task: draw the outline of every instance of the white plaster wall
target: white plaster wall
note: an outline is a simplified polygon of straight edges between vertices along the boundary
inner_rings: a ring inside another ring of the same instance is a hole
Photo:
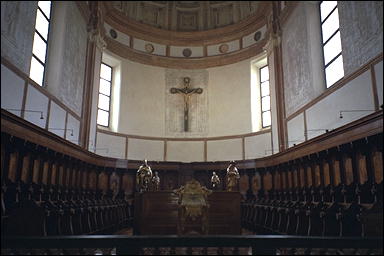
[[[307,129],[334,129],[374,112],[374,108],[370,72],[369,70],[364,73],[330,95],[323,99],[307,110]],[[371,110],[373,111],[361,112],[353,112],[343,113],[343,118],[339,119],[339,111],[343,110]],[[325,132],[326,131],[320,131],[318,132],[314,132],[308,133],[308,139],[315,137]]]
[[[383,52],[383,3],[380,1],[338,1],[341,41],[342,45],[344,72],[347,75],[353,72],[373,58]]]
[[[26,74],[29,74],[30,65],[32,54],[32,48],[37,6],[37,1],[1,1],[1,56],[7,59]]]
[[[137,63],[124,59],[119,58],[122,66],[120,115],[118,128],[117,132],[127,134],[148,136],[165,137],[165,98],[166,94],[165,77],[165,69],[161,68]],[[220,67],[207,69],[209,78],[207,87],[208,101],[208,122],[209,132],[203,137],[234,135],[252,132],[250,85],[250,60],[246,60],[235,64]]]
[[[64,138],[65,118],[66,114],[65,110],[55,103],[56,102],[51,101],[50,112],[48,131],[53,133],[63,138]],[[64,129],[62,130],[56,130],[58,129]]]
[[[374,66],[376,82],[378,97],[379,101],[379,105],[380,107],[383,103],[383,61],[381,61]]]
[[[292,147],[294,143],[296,145],[305,141],[304,130],[304,114],[302,113],[287,122],[288,138],[288,147]],[[308,134],[312,133],[313,132],[308,132]]]
[[[28,85],[25,110],[26,109],[27,110],[42,111],[44,119],[40,119],[40,113],[32,112],[25,112],[24,119],[42,128],[45,128],[47,117],[48,97],[44,95],[41,93],[31,85]]]
[[[164,137],[165,115],[165,75],[164,68],[135,63],[128,60],[120,59],[122,64],[121,70],[122,74],[121,79],[121,99],[119,119],[118,132],[126,134],[149,136],[157,136]]]
[[[245,159],[253,159],[263,157],[271,154],[271,133],[266,133],[262,134],[244,138],[245,139]]]
[[[204,161],[204,142],[198,141],[168,141],[167,144],[167,161],[171,161],[192,162],[199,162]]]
[[[49,47],[47,66],[47,76],[46,81],[47,90],[55,96],[64,104],[80,116],[82,111],[82,104],[84,81],[85,65],[86,55],[87,37],[86,24],[75,2],[69,1],[67,2],[53,2],[53,9],[50,36],[51,43]]]
[[[70,114],[68,112],[67,126],[66,139],[73,143],[78,145],[79,143],[79,137],[80,125],[80,121],[75,118]],[[71,134],[73,130],[73,134],[71,137]],[[71,130],[72,128],[72,131]]]
[[[207,142],[207,161],[237,160],[241,160],[243,156],[242,155],[242,139],[232,139],[228,140],[208,141]]]
[[[25,83],[25,81],[3,65],[1,65],[1,108],[6,109],[21,109],[22,105],[23,94]],[[22,115],[20,111],[8,111],[18,116]]]
[[[316,22],[319,18],[314,6],[312,3],[300,2],[288,19],[282,29],[282,47],[283,69],[284,90],[286,113],[287,117],[319,95],[325,90],[325,85],[320,81],[323,81],[321,72],[318,70],[321,62],[320,53],[316,50],[318,46],[313,38],[320,40],[320,26],[316,26]]]
[[[183,54],[183,50],[187,48],[189,48],[191,51],[192,52],[190,57],[203,57],[204,55],[203,51],[203,47],[199,47],[181,46],[171,46],[170,49],[170,56],[173,57],[181,57],[185,58],[185,56]]]
[[[148,53],[147,52],[144,45],[148,44],[152,44],[154,48],[154,51],[150,54],[166,56],[166,46],[164,45],[159,44],[143,40],[135,38],[134,37],[133,44],[133,48],[140,51]]]
[[[98,132],[97,135],[97,140],[95,152],[98,154],[105,156],[124,159],[125,157],[125,148],[126,144],[125,137],[111,135]]]
[[[250,82],[251,76],[250,59],[230,65],[208,69],[209,73],[208,98],[209,110],[209,132],[207,137],[208,137],[242,134],[252,132],[251,103],[251,99]]]
[[[142,160],[146,159],[150,161],[164,161],[164,143],[163,141],[153,140],[149,140],[137,139],[129,138],[128,141],[128,159],[137,160]]]
[[[218,55],[222,54],[224,54],[219,51],[219,47],[223,44],[227,44],[228,46],[228,51],[227,53],[239,50],[240,49],[240,45],[239,40],[234,40],[229,42],[212,45],[209,45],[207,48],[207,55],[210,56]]]

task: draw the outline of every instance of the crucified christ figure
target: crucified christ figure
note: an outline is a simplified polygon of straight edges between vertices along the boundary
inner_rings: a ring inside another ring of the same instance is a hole
[[[187,132],[189,124],[188,125],[189,119],[189,100],[191,95],[194,94],[200,94],[204,91],[203,90],[202,88],[189,88],[190,84],[190,78],[188,77],[184,77],[183,80],[184,84],[184,88],[174,88],[174,87],[170,89],[170,92],[173,94],[179,93],[183,94],[184,98],[184,131]]]

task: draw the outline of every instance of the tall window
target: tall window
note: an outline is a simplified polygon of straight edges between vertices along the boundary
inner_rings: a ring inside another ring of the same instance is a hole
[[[41,86],[43,85],[46,57],[47,53],[48,37],[50,21],[51,7],[51,1],[38,1],[38,7],[36,17],[35,31],[34,36],[32,54],[30,70],[30,77],[37,83]]]
[[[320,10],[322,34],[322,40],[324,57],[325,71],[326,83],[327,89],[344,76],[343,62],[341,42],[340,36],[339,23],[339,17],[338,12],[337,1],[322,1],[320,4]]]
[[[262,129],[271,125],[271,120],[270,99],[270,94],[269,77],[269,73],[268,66],[265,66],[259,69],[260,72],[259,77],[260,77],[261,103],[262,124]]]
[[[109,123],[110,109],[111,102],[110,97],[111,97],[112,73],[112,67],[107,65],[104,63],[101,64],[100,77],[100,83],[99,90],[98,105],[97,124],[104,126],[109,127]]]

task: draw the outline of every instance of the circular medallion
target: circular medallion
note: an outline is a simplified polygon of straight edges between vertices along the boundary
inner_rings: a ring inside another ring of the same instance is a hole
[[[254,38],[255,41],[259,41],[261,37],[262,33],[259,31],[255,33]]]
[[[151,44],[149,43],[145,45],[145,48],[146,52],[151,53],[154,51],[154,46]]]
[[[117,33],[114,29],[110,29],[109,33],[110,31],[110,36],[114,39],[118,38],[117,37]]]
[[[182,52],[184,57],[190,57],[192,53],[192,51],[188,48],[187,48],[182,51],[184,52]]]
[[[221,46],[220,44],[219,50],[221,53],[225,53],[228,52],[229,48],[230,47],[226,44],[222,44]]]

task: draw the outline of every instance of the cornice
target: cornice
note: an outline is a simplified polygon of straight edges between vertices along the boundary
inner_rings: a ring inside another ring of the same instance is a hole
[[[235,24],[221,28],[202,31],[182,32],[168,30],[156,28],[152,26],[135,21],[125,16],[117,10],[113,10],[104,3],[103,6],[106,12],[105,18],[105,22],[114,28],[130,36],[144,40],[150,41],[161,44],[180,46],[205,46],[238,39],[245,35],[253,32],[265,25],[267,15],[271,10],[270,3],[267,2],[263,2],[257,13]]]

